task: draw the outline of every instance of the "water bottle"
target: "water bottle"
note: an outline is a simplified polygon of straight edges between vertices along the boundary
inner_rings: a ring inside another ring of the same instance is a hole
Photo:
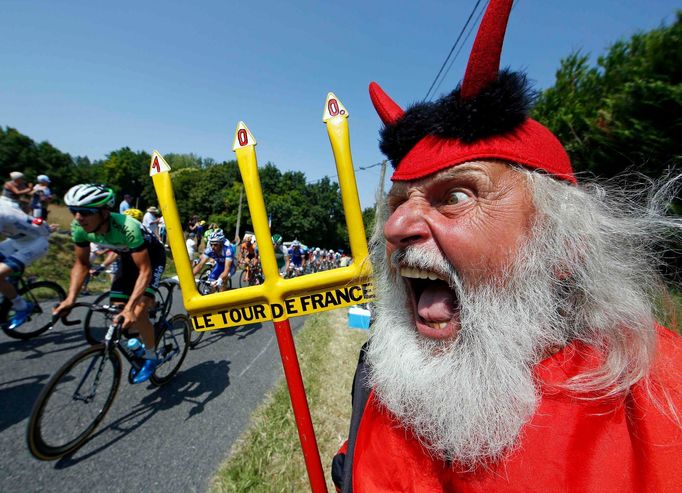
[[[142,358],[145,354],[146,350],[144,344],[137,338],[133,338],[128,340],[127,347],[132,352],[135,357]]]

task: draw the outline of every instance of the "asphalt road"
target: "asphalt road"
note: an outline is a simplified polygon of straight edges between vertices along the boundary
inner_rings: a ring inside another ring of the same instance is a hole
[[[0,331],[0,488],[0,492],[128,491],[203,492],[217,467],[227,456],[234,442],[248,426],[249,417],[283,373],[273,326],[266,323],[207,333],[196,349],[189,351],[180,371],[171,383],[159,388],[147,383],[134,386],[127,383],[128,364],[124,361],[122,380],[116,400],[104,420],[87,443],[71,456],[52,462],[39,461],[31,456],[26,445],[26,426],[33,403],[45,382],[69,357],[87,346],[80,326],[66,327],[59,325],[49,332],[27,341],[13,340]],[[172,313],[184,312],[177,288]],[[302,318],[290,319],[295,333],[303,323]],[[74,311],[74,318],[81,318],[85,312]]]

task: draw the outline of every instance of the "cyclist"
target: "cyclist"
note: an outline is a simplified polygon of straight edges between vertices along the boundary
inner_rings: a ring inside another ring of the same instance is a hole
[[[21,274],[26,266],[44,255],[48,249],[48,236],[51,228],[41,219],[32,217],[25,213],[15,204],[8,200],[0,200],[0,232],[7,238],[0,243],[0,292],[4,297],[0,310],[0,323],[8,323],[8,328],[13,329],[24,323],[30,316],[34,308],[33,304],[22,298],[17,292],[13,284],[7,281],[8,276]],[[11,310],[15,311],[13,317],[7,321],[7,316]]]
[[[292,264],[297,271],[302,272],[306,265],[306,261],[303,248],[301,244],[298,240],[294,240],[288,250],[288,255],[286,268],[288,272],[292,268]]]
[[[244,240],[240,248],[240,253],[239,257],[241,262],[250,264],[254,267],[258,262],[258,251],[254,240],[253,235],[248,234],[244,236]]]
[[[198,274],[209,259],[213,259],[215,263],[209,274],[209,281],[215,281],[215,287],[220,291],[224,291],[228,279],[236,272],[236,266],[234,260],[234,246],[227,241],[221,228],[217,229],[207,238],[208,246],[201,256],[198,264],[194,266],[193,271],[194,276]]]
[[[165,265],[166,257],[165,250],[156,237],[132,217],[110,211],[115,206],[115,197],[112,188],[97,184],[80,184],[71,188],[65,196],[65,202],[74,216],[71,226],[72,238],[75,244],[76,260],[71,271],[70,285],[66,299],[53,310],[55,314],[66,313],[74,303],[90,270],[90,241],[104,246],[119,254],[120,269],[111,286],[111,301],[123,306],[113,322],[121,322],[124,329],[134,328],[138,331],[146,348],[140,371],[133,370],[133,383],[140,383],[148,380],[162,360],[156,356],[154,330],[149,318],[149,308],[154,304],[154,293],[152,289],[158,287]]]
[[[115,251],[109,250],[95,243],[91,242],[90,247],[90,262],[91,268],[89,272],[91,277],[97,276],[108,269],[112,277],[112,280],[116,278],[120,267],[119,254]],[[144,215],[142,211],[136,208],[127,208],[122,214],[129,216],[141,223]],[[98,267],[94,268],[92,266],[98,255],[106,255],[105,259]],[[84,285],[81,290],[81,294],[85,295],[88,284],[90,279],[86,278]],[[148,231],[143,224],[142,226],[143,230]]]
[[[282,256],[282,260],[278,260],[278,269],[280,269],[280,275],[283,275],[285,271],[286,260],[288,256],[288,251],[287,247],[283,245],[283,240],[281,234],[274,234],[271,239],[272,239],[273,247],[276,255],[281,252]]]

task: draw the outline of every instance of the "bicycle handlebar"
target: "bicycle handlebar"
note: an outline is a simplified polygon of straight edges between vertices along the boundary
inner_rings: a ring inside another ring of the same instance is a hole
[[[71,326],[79,324],[81,322],[78,320],[69,320],[68,317],[70,313],[74,308],[85,307],[90,308],[94,311],[107,312],[111,313],[120,311],[118,309],[107,305],[105,306],[95,305],[91,303],[83,302],[77,302],[72,305],[66,313],[62,314],[57,314],[53,315],[52,319],[51,326],[53,326],[60,320],[66,326]]]

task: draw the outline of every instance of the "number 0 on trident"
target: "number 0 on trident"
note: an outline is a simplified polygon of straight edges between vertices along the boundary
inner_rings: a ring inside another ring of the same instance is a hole
[[[198,292],[186,246],[172,186],[170,167],[158,151],[153,151],[150,172],[166,224],[167,235],[179,278],[184,305],[192,319],[194,330],[205,331],[273,320],[273,322],[312,491],[323,492],[327,490],[291,330],[288,319],[292,317],[364,303],[374,299],[367,245],[351,155],[347,110],[333,93],[329,93],[325,102],[323,115],[335,160],[353,262],[349,266],[285,280],[279,274],[257,167],[255,138],[243,121],[238,123],[234,138],[233,145],[246,194],[249,209],[258,245],[265,281],[259,285],[201,296]]]

